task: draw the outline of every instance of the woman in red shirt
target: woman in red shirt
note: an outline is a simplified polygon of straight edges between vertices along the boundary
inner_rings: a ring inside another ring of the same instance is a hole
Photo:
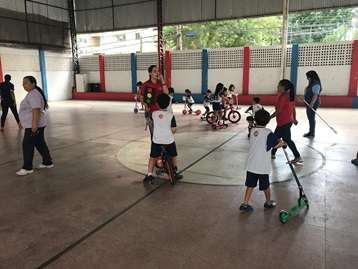
[[[165,82],[163,75],[159,71],[158,67],[155,65],[151,65],[148,69],[149,79],[142,84],[140,92],[140,101],[144,104],[145,108],[145,117],[149,125],[150,134],[152,139],[153,134],[152,113],[157,110],[159,110],[158,105],[157,107],[156,99],[159,94],[164,93],[168,94],[168,89]]]
[[[302,159],[297,149],[295,143],[291,139],[291,128],[292,124],[297,125],[295,105],[294,103],[295,97],[294,85],[287,79],[282,79],[279,83],[277,87],[279,93],[281,93],[275,107],[275,112],[271,115],[271,119],[272,118],[276,117],[277,126],[274,133],[278,138],[282,138],[284,142],[286,142],[288,146],[294,155],[295,159],[291,160],[291,163],[295,163],[302,162]],[[272,149],[272,159],[276,159],[275,154],[278,149]]]

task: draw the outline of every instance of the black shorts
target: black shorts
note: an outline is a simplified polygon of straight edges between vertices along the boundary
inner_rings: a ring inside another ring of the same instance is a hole
[[[157,144],[153,142],[151,144],[151,148],[150,157],[153,158],[157,158],[161,156],[162,149],[162,145],[161,144]],[[176,145],[174,141],[173,143],[166,145],[166,152],[169,156],[174,157],[176,157],[177,156]]]
[[[270,184],[269,179],[269,174],[258,174],[247,171],[245,186],[255,188],[257,185],[257,181],[259,181],[259,190],[265,190],[268,188]]]
[[[221,103],[215,102],[213,102],[212,105],[214,111],[219,111],[223,108],[221,108]]]
[[[254,121],[254,118],[251,116],[249,116],[245,119],[248,121]]]

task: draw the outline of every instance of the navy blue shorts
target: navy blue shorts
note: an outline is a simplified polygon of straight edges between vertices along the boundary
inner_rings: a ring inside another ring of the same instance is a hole
[[[221,107],[221,103],[215,102],[213,102],[212,105],[214,111],[215,111],[218,110],[216,111],[223,109]]]
[[[268,188],[270,184],[269,179],[269,174],[258,174],[247,171],[245,186],[255,188],[257,185],[257,181],[259,181],[259,190],[265,190]]]
[[[162,149],[161,144],[157,144],[153,142],[151,144],[151,148],[150,157],[155,158],[157,158],[161,156]],[[174,157],[176,157],[177,156],[176,145],[174,141],[172,144],[165,145],[166,147],[166,152],[169,156]]]

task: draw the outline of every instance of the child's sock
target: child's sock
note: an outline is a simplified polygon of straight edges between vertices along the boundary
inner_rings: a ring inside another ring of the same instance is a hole
[[[150,176],[152,175],[152,172],[148,172],[147,175]]]

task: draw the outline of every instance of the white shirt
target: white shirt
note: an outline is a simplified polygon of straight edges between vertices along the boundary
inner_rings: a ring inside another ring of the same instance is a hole
[[[253,104],[252,107],[252,117],[255,118],[255,114],[257,111],[262,109],[263,108],[262,105],[258,104]]]
[[[172,120],[174,116],[172,112],[167,110],[157,110],[152,113],[152,117],[154,126],[153,131],[153,137],[152,141],[157,144],[161,144],[166,145],[170,144],[174,142],[174,137],[171,128],[172,127],[176,127],[176,125],[172,126]]]
[[[260,174],[269,174],[271,171],[271,149],[278,143],[277,138],[270,129],[266,128],[260,128],[254,127],[250,132],[250,147],[245,166],[245,170],[253,173]]]

